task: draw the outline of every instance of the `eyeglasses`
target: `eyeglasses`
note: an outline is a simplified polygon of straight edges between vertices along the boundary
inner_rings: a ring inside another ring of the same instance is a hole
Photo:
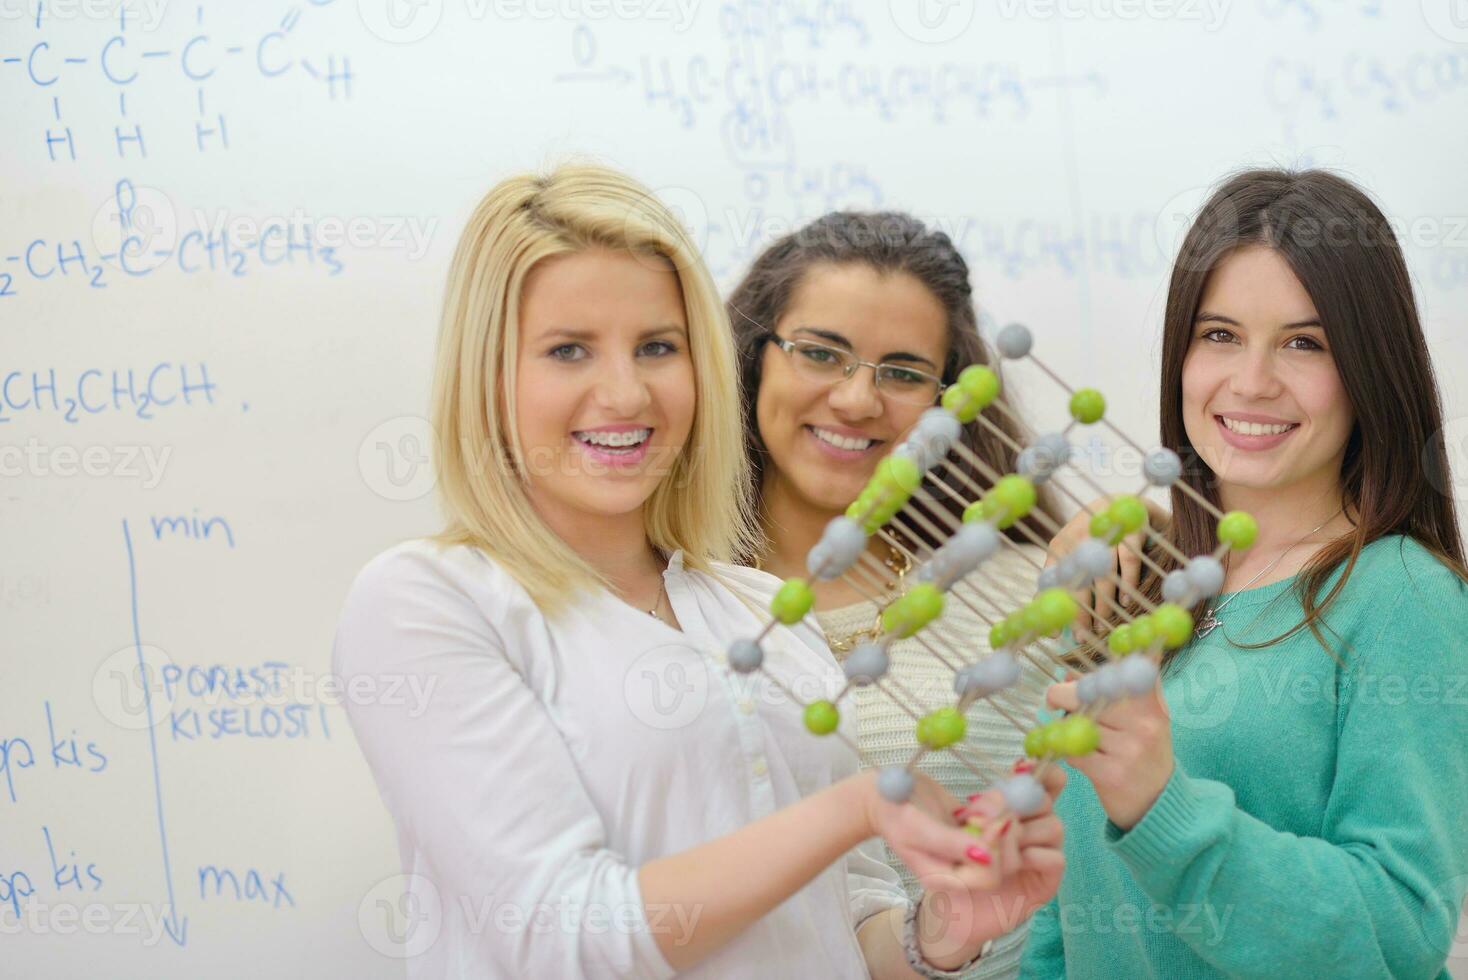
[[[914,405],[932,405],[946,388],[939,377],[917,369],[894,363],[874,363],[858,359],[851,351],[804,339],[787,340],[770,331],[766,336],[786,353],[798,374],[811,381],[822,384],[835,384],[850,379],[858,367],[865,366],[874,370],[876,390],[896,401]]]

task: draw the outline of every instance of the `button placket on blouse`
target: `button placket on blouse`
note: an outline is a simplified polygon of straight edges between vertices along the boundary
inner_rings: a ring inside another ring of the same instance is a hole
[[[765,734],[755,703],[761,681],[760,674],[738,675],[728,668],[723,645],[710,631],[688,572],[683,569],[680,552],[669,563],[665,579],[670,603],[679,622],[694,641],[693,646],[715,663],[711,670],[719,678],[739,740],[739,746],[745,762],[753,815],[757,817],[771,814],[776,810],[774,792],[764,748]],[[766,642],[766,651],[772,653],[779,648],[777,644]]]

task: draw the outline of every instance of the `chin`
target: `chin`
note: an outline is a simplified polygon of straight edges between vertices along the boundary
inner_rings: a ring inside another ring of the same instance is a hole
[[[588,487],[584,493],[578,493],[570,502],[576,509],[586,513],[607,517],[618,517],[637,511],[642,508],[655,490],[655,485],[644,488],[639,486],[605,487]]]
[[[830,472],[813,469],[803,474],[800,483],[800,489],[803,496],[812,503],[829,511],[844,511],[861,492],[865,485],[865,481],[833,481]]]

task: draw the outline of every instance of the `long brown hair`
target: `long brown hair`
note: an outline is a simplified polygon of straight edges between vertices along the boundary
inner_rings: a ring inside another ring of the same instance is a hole
[[[1330,650],[1319,628],[1366,545],[1386,535],[1404,535],[1417,541],[1460,576],[1468,579],[1449,479],[1440,400],[1404,257],[1386,217],[1364,192],[1345,179],[1321,170],[1253,169],[1229,177],[1210,197],[1185,237],[1171,275],[1164,321],[1160,411],[1162,444],[1176,449],[1185,461],[1183,479],[1208,500],[1219,505],[1217,478],[1191,445],[1184,426],[1182,376],[1200,300],[1210,274],[1223,258],[1242,246],[1264,245],[1283,257],[1310,296],[1330,339],[1331,353],[1357,420],[1347,443],[1340,479],[1344,511],[1355,526],[1310,559],[1293,586],[1305,617],[1287,633],[1255,646],[1268,646],[1307,628]],[[1169,537],[1183,555],[1211,552],[1217,544],[1215,518],[1185,493],[1174,486]],[[1161,577],[1149,571],[1140,590],[1154,602],[1160,601]],[[1160,548],[1152,556],[1165,573],[1177,566]],[[1316,597],[1337,568],[1344,571],[1325,597]]]
[[[741,381],[746,442],[756,488],[762,488],[769,453],[757,427],[756,405],[761,382],[764,346],[805,275],[813,266],[859,264],[883,273],[907,273],[921,282],[946,311],[948,352],[940,375],[945,385],[955,381],[960,371],[973,363],[999,368],[978,328],[967,264],[947,234],[927,228],[919,219],[901,212],[831,212],[773,243],[758,256],[727,302],[735,338]],[[1014,473],[1017,453],[1002,437],[976,420],[963,428],[963,442],[990,467],[1003,474]],[[1000,394],[1010,412],[988,412],[984,417],[1014,443],[1023,446],[1026,434],[1013,417],[1012,400]],[[971,464],[949,460],[980,487],[991,482]],[[945,495],[937,495],[947,509],[961,519],[964,506]],[[1037,506],[1054,514],[1043,486]],[[888,533],[911,540],[915,534],[888,525]],[[941,543],[918,531],[917,538],[932,548]],[[1015,527],[1007,533],[1017,541],[1026,541]],[[915,500],[910,506],[928,511],[922,504]]]

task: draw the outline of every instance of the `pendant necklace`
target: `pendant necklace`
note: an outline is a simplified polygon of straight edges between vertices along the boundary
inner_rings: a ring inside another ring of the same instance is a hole
[[[1199,639],[1206,637],[1224,623],[1215,616],[1240,594],[1245,591],[1282,560],[1284,556],[1331,522],[1340,512],[1339,510],[1324,522],[1303,536],[1293,545],[1286,549],[1240,589],[1231,594],[1225,601],[1215,607],[1210,605],[1194,630],[1194,636]]]
[[[658,610],[662,599],[666,591],[666,579],[663,577],[667,569],[667,563],[665,558],[665,566],[663,571],[660,575],[660,586],[652,607],[646,610],[649,615],[661,622],[665,622],[660,614]],[[661,553],[659,549],[660,557]]]
[[[662,622],[662,618],[658,611],[659,606],[665,590],[665,581],[660,578],[660,589],[654,601],[654,606],[646,611],[654,618]]]

